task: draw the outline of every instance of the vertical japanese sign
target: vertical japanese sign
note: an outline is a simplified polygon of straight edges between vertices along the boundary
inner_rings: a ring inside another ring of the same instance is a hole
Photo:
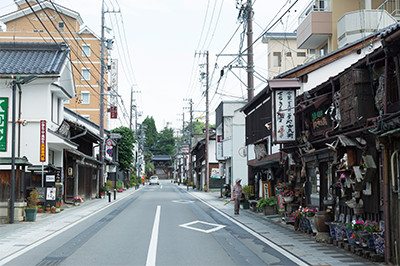
[[[286,142],[295,141],[296,136],[295,131],[295,89],[276,89],[273,93],[274,95],[272,108],[273,116],[274,127],[273,134],[273,143],[284,143]]]
[[[8,98],[0,97],[0,151],[6,151],[7,149],[7,130],[8,122],[7,124],[8,118]]]
[[[111,61],[110,78],[110,86],[111,86],[113,90],[117,91],[118,83],[118,60],[116,59],[112,59]]]
[[[46,160],[46,120],[41,120],[40,123],[40,162],[45,162]]]
[[[223,148],[222,135],[217,135],[217,159],[223,159]]]

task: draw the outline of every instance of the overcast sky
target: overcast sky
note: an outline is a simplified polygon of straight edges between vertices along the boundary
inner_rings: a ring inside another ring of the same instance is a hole
[[[183,107],[189,107],[183,99],[192,97],[195,117],[204,116],[205,106],[203,93],[205,88],[200,81],[200,71],[206,71],[198,66],[206,61],[202,55],[195,56],[195,52],[208,50],[210,55],[210,104],[211,124],[215,123],[213,113],[221,100],[238,100],[242,97],[247,97],[246,89],[240,80],[246,83],[246,70],[234,69],[235,74],[229,72],[222,78],[216,91],[221,68],[235,58],[229,56],[215,57],[225,47],[239,25],[237,18],[239,13],[235,0],[129,0],[105,0],[107,10],[121,11],[121,13],[106,13],[106,26],[113,30],[106,37],[116,39],[112,57],[119,59],[119,85],[118,90],[124,101],[125,106],[129,109],[131,85],[139,93],[135,93],[136,103],[139,109],[143,114],[139,121],[148,116],[153,116],[156,121],[157,129],[160,130],[167,125],[174,128],[181,127]],[[284,12],[296,1],[276,0],[254,0],[254,40],[271,24],[275,16]],[[100,36],[101,0],[54,0],[59,4],[79,12],[85,24]],[[297,26],[297,16],[308,0],[300,0],[288,14],[270,31],[293,31]],[[256,71],[262,76],[266,77],[267,65],[267,47],[259,40],[255,46],[255,61]],[[239,50],[240,34],[244,28],[240,28],[222,54],[237,54]],[[2,0],[0,4],[0,13],[5,14],[16,9],[13,0]],[[265,82],[256,77],[256,94],[266,86]],[[185,120],[189,120],[189,113],[186,109]],[[247,47],[245,39],[243,48]]]

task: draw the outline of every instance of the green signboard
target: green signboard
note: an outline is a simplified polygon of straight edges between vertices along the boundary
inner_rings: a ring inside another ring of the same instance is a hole
[[[6,151],[7,147],[7,134],[8,116],[7,118],[8,112],[8,98],[2,97],[0,97],[0,152],[5,151]]]

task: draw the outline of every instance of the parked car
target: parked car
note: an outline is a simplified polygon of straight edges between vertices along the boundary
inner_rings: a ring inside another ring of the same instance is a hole
[[[149,181],[149,185],[155,184],[159,185],[159,180],[158,176],[151,176]]]

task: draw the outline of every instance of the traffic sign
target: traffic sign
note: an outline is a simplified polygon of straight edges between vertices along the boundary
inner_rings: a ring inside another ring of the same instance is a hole
[[[113,150],[111,149],[107,149],[106,152],[108,155],[112,155]]]
[[[106,141],[106,146],[113,146],[113,141],[110,139]]]

